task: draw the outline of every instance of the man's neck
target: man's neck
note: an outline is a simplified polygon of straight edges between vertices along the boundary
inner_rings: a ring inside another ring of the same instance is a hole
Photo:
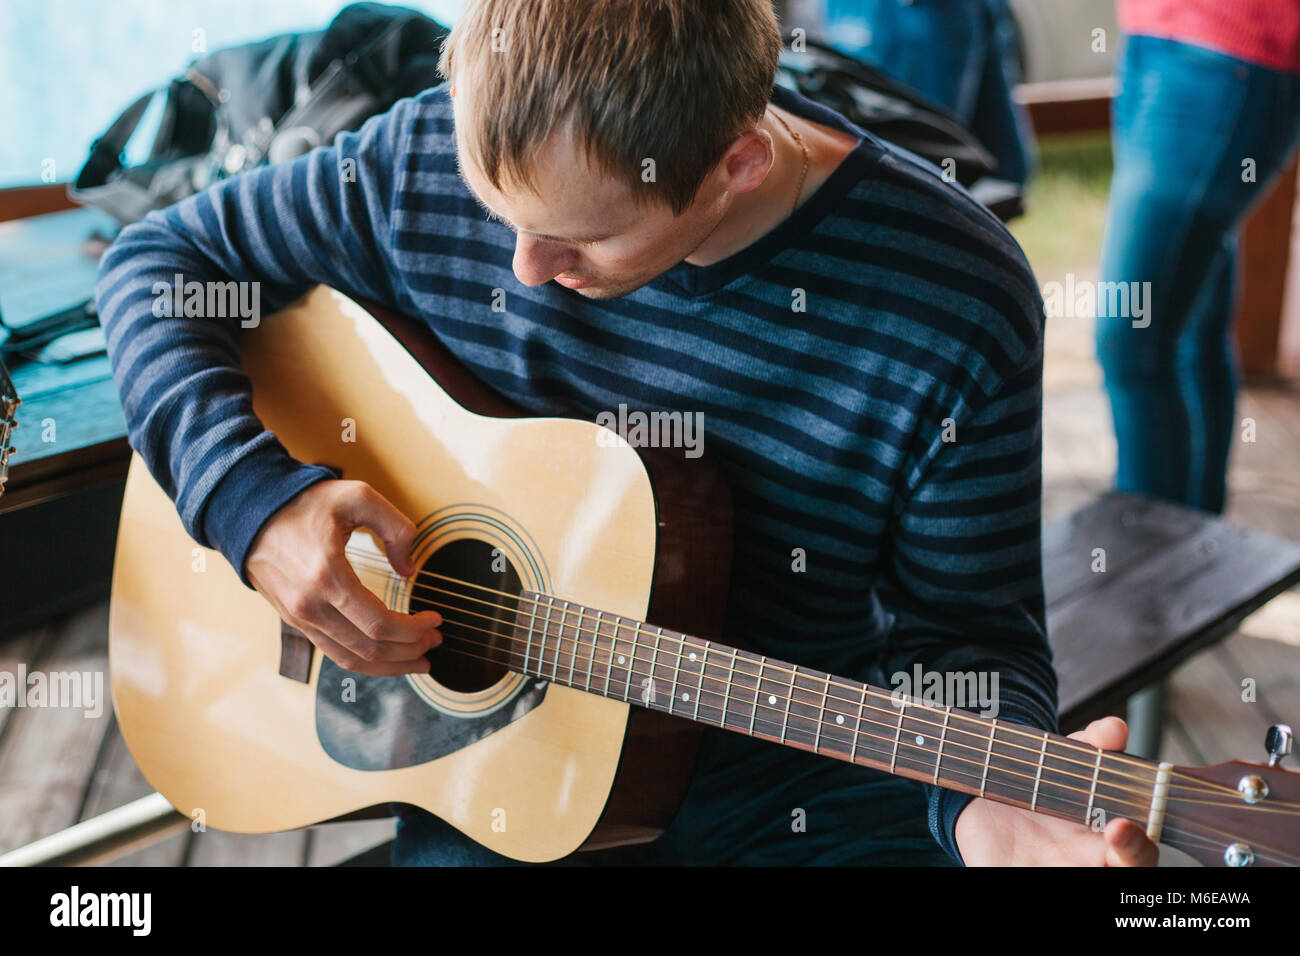
[[[710,234],[684,261],[697,266],[712,265],[742,250],[775,228],[791,215],[798,190],[800,204],[813,194],[858,142],[857,137],[806,120],[771,105],[758,126],[771,134],[775,156],[772,166],[760,187],[736,197]],[[780,119],[799,135],[807,152],[808,170],[803,173],[804,151]]]

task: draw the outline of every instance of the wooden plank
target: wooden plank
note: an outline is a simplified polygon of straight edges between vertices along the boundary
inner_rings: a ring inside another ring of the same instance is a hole
[[[1255,387],[1243,392],[1243,404],[1248,414],[1252,408],[1263,409],[1279,429],[1271,446],[1279,450],[1300,456],[1300,386],[1293,384],[1281,384],[1268,387]]]
[[[1231,760],[1258,760],[1263,753],[1262,743],[1268,720],[1258,703],[1243,702],[1240,668],[1226,662],[1216,649],[1192,657],[1172,674],[1166,684],[1168,715],[1185,727],[1194,747],[1196,758],[1194,765],[1212,765]]]
[[[306,864],[308,835],[305,829],[266,834],[236,834],[209,829],[194,835],[185,866],[302,866]]]
[[[1040,136],[1058,133],[1105,130],[1110,128],[1110,105],[1115,92],[1114,78],[1106,77],[1018,84],[1013,91],[1013,98],[1028,110],[1035,133]]]
[[[20,427],[13,433],[15,449],[11,458],[11,477],[15,487],[68,466],[68,462],[101,461],[105,455],[95,455],[96,449],[111,445],[122,456],[129,457],[129,451],[124,451],[126,427],[116,387],[111,378],[99,376],[68,387],[47,391],[29,399],[22,391],[22,386],[15,382],[23,401],[15,415]]]
[[[1296,196],[1297,160],[1293,157],[1278,179],[1270,186],[1266,195],[1250,213],[1240,231],[1241,261],[1246,264],[1242,272],[1242,285],[1233,326],[1244,376],[1248,379],[1272,380],[1276,375],[1282,325],[1282,316],[1291,244],[1292,219]]]
[[[20,708],[10,715],[0,753],[0,852],[12,849],[64,828],[77,821],[102,742],[110,724],[112,708],[107,677],[107,603],[100,603],[62,620],[54,627],[55,637],[47,651],[28,664],[29,673],[81,672],[100,675],[100,715],[88,718],[88,711],[72,707]]]
[[[1047,524],[1042,535],[1044,580],[1050,621],[1051,613],[1090,592],[1099,591],[1205,528],[1213,519],[1207,514],[1137,496],[1110,491],[1075,513]],[[1094,550],[1098,548],[1104,549],[1106,572],[1093,572]]]
[[[1247,532],[1213,520],[1204,530],[1163,551],[1122,576],[1107,574],[1101,586],[1081,592],[1049,613],[1049,635],[1060,680],[1061,725],[1068,732],[1116,705],[1130,694],[1162,677],[1187,656],[1228,634],[1246,615],[1300,580],[1300,545],[1256,532]]]
[[[42,653],[42,649],[55,639],[55,630],[48,626],[39,626],[25,630],[13,637],[6,638],[0,637],[0,672],[10,674],[16,681],[20,665],[28,665]],[[0,707],[0,752],[4,745],[10,717],[20,711],[9,707]],[[4,781],[0,781],[1,789]]]
[[[153,792],[153,788],[142,775],[129,752],[114,718],[106,736],[99,763],[91,778],[80,819],[84,820],[117,808]],[[190,832],[183,832],[111,861],[106,866],[179,866],[183,864],[191,836]]]
[[[377,820],[323,824],[309,828],[311,834],[307,866],[333,866],[378,846],[388,844],[394,839],[396,831],[396,818]]]
[[[1043,411],[1045,465],[1049,457],[1048,444],[1055,444],[1054,454],[1082,486],[1100,494],[1112,488],[1116,462],[1116,444],[1105,424],[1110,420],[1110,409],[1105,395],[1098,382],[1087,382],[1055,389],[1045,395]]]
[[[1265,754],[1263,728],[1278,723],[1295,724],[1300,721],[1300,646],[1239,633],[1234,635],[1216,650],[1216,655],[1221,664],[1233,677],[1239,689],[1245,679],[1253,680],[1259,719],[1251,725],[1247,748],[1241,755],[1241,759],[1262,760]],[[1294,765],[1295,757],[1287,760]]]
[[[76,204],[67,196],[67,183],[30,186],[0,189],[0,222],[18,219],[76,208]]]

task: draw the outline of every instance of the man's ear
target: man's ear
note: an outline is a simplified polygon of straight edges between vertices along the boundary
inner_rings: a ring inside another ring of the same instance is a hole
[[[740,134],[730,145],[715,169],[722,189],[734,194],[747,192],[756,188],[763,182],[774,162],[774,145],[768,131],[755,128]]]

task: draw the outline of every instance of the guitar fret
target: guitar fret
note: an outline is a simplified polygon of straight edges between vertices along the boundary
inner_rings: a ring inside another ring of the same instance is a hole
[[[901,740],[902,726],[907,702],[906,698],[901,698],[900,714],[891,757],[890,768],[890,774],[894,772],[899,745]]]
[[[672,713],[672,709],[676,701],[677,683],[677,677],[680,670],[681,664],[683,642],[679,641],[679,645],[676,664],[673,665],[671,686],[670,690],[669,713]],[[662,637],[663,631],[662,627],[658,627],[658,636],[656,640],[656,649],[657,651],[659,639]]]
[[[761,694],[761,688],[762,674],[765,663],[765,655],[760,658],[760,666],[756,682],[755,695],[751,717],[751,722],[748,734],[753,735],[756,718],[757,714],[759,698]]]
[[[557,645],[555,658],[553,666],[553,680],[558,680],[558,669],[563,647],[563,636],[564,623],[567,613],[568,602],[565,602],[565,608],[562,612],[562,616],[558,626]]]
[[[786,700],[786,704],[780,736],[780,742],[784,743],[787,730],[788,722],[792,700],[795,689],[795,681],[797,677],[797,665],[792,665],[790,684],[790,692]]]
[[[627,685],[625,689],[625,699],[630,702],[632,686],[632,679],[635,673],[635,666],[637,659],[638,642],[640,633],[638,622],[634,622],[633,630],[634,634],[631,642],[631,650],[628,656],[627,679]]]
[[[616,650],[617,636],[617,628],[615,625],[611,637],[610,648],[606,668],[604,692],[604,696],[609,697],[610,682],[614,663],[614,658]],[[597,626],[598,639],[600,630],[602,612],[598,611]]]
[[[726,710],[732,691],[732,682],[738,651],[733,648],[728,668],[722,711],[721,722],[720,726],[726,729]]]
[[[656,698],[655,687],[657,660],[660,641],[662,637],[662,628],[659,628],[654,645],[651,664],[648,689],[649,693],[648,701],[643,697],[647,705],[654,702]],[[671,713],[673,703],[670,697],[667,710]]]
[[[990,761],[995,740],[995,736],[997,727],[997,718],[993,718],[991,726],[988,750],[986,752],[986,757],[983,768],[981,777],[979,795],[984,796]]]
[[[538,675],[540,677],[544,676],[544,667],[545,661],[544,657],[546,648],[546,638],[549,637],[549,629],[552,609],[554,607],[552,598],[547,594],[547,610],[545,619],[543,625],[543,631],[542,646],[540,652],[539,670]]]
[[[937,783],[939,777],[944,743],[946,738],[946,733],[951,713],[951,707],[946,705],[943,724],[941,729],[941,733],[936,756],[936,763],[933,780],[932,782]]]
[[[701,664],[699,684],[697,690],[693,719],[698,720],[699,709],[702,696],[702,690],[708,661],[707,661],[710,643],[707,639],[704,645],[704,652]]]
[[[1040,751],[1040,757],[1036,774],[1030,810],[1035,810],[1043,767],[1048,738],[1048,734],[1044,734],[1043,739],[1043,745]]]
[[[1092,782],[1089,793],[1088,803],[1085,810],[1084,821],[1084,825],[1091,825],[1092,811],[1099,779],[1103,752],[1100,748],[1097,754],[1097,758]]]
[[[819,743],[822,727],[825,721],[825,712],[830,682],[828,677],[824,683],[823,693],[820,706],[816,732],[813,747],[814,753],[819,753]]]
[[[621,616],[616,616],[616,623],[614,628],[615,640],[614,649],[616,653],[617,648],[617,642],[620,638],[622,626],[623,626]],[[630,699],[630,679],[631,681],[630,670],[625,679],[625,699]]]
[[[595,631],[591,646],[591,650],[588,663],[588,673],[585,685],[585,691],[590,692],[594,665],[597,650],[599,646],[600,635],[599,630],[599,612],[597,612]]]
[[[575,626],[575,634],[573,637],[573,648],[571,654],[569,677],[569,686],[574,685],[574,672],[579,644],[579,636],[581,632],[581,615],[579,612],[578,622]],[[564,614],[566,618],[569,610],[569,602],[566,601]],[[563,619],[562,617],[561,632],[563,631]]]
[[[528,672],[528,662],[532,647],[532,642],[535,628],[538,600],[534,599],[528,630],[523,670],[526,675]]]
[[[854,734],[850,755],[850,762],[855,762],[856,750],[859,742],[861,729],[862,716],[866,701],[867,689],[867,685],[863,684]]]

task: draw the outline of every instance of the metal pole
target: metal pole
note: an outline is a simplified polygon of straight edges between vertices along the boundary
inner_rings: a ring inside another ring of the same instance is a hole
[[[47,866],[65,866],[102,864],[137,849],[153,844],[188,827],[191,821],[172,806],[162,794],[156,792],[123,806],[79,823],[0,856],[0,867]]]

